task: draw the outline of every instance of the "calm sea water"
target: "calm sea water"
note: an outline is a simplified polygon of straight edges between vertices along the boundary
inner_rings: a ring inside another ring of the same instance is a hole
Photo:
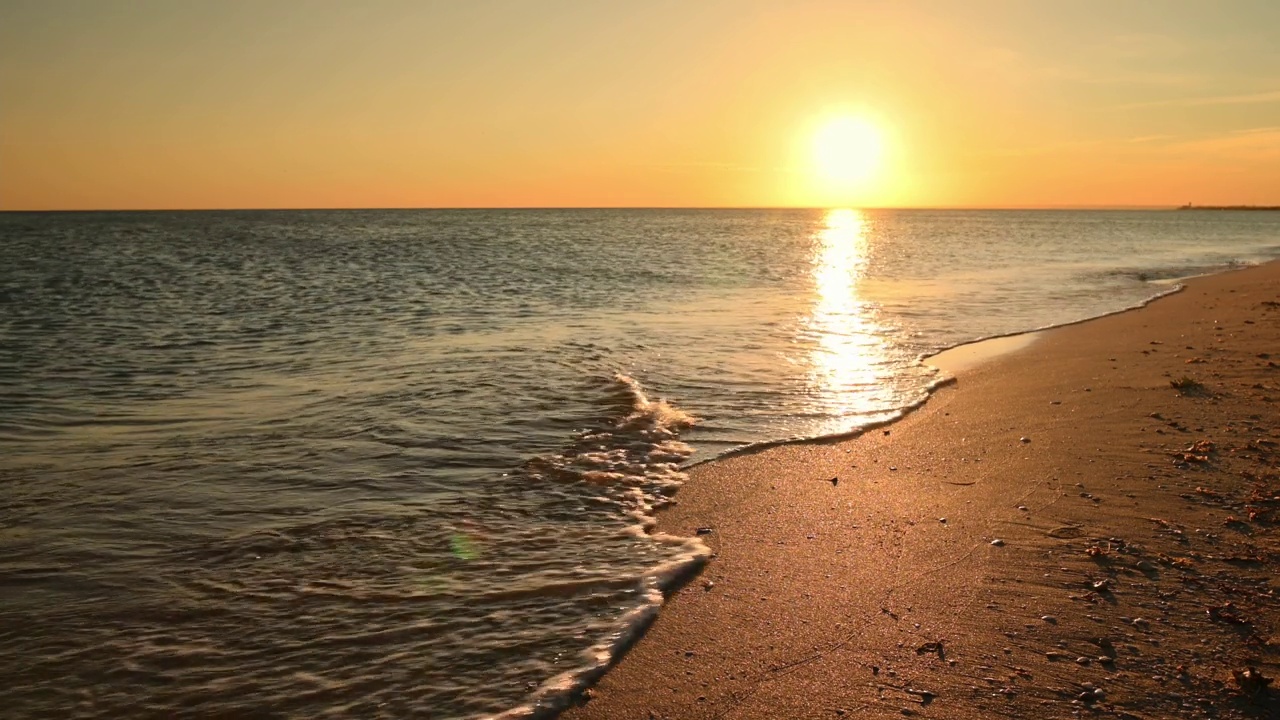
[[[660,604],[662,586],[706,557],[698,540],[647,535],[653,512],[683,480],[682,466],[746,444],[845,432],[922,402],[936,377],[917,358],[963,341],[1081,319],[1134,305],[1170,289],[1159,281],[1280,256],[1280,214],[1263,212],[589,211],[570,210],[0,214],[0,679],[7,717],[298,717],[470,718],[554,708],[562,689],[596,673]]]

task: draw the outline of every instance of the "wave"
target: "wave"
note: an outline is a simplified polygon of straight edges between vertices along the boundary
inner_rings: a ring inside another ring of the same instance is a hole
[[[571,445],[554,454],[538,456],[528,461],[522,469],[531,481],[581,482],[599,486],[614,497],[631,523],[622,532],[649,539],[668,548],[669,559],[648,569],[634,581],[639,589],[639,604],[625,613],[614,631],[581,653],[578,665],[547,680],[521,705],[491,717],[495,720],[521,720],[550,717],[562,711],[581,690],[591,685],[621,657],[653,621],[667,594],[694,575],[712,554],[709,547],[699,539],[654,532],[656,512],[689,477],[681,466],[694,452],[692,448],[678,440],[679,432],[696,424],[698,418],[664,399],[651,399],[637,380],[622,373],[616,373],[609,384],[616,415],[606,429],[579,432]]]
[[[648,398],[639,382],[624,373],[615,373],[613,380],[616,385],[625,389],[630,400],[632,411],[624,421],[624,426],[632,428],[647,426],[673,431],[691,427],[697,422],[697,418],[662,399],[654,401]]]
[[[603,674],[615,664],[644,633],[656,617],[667,593],[681,585],[703,565],[711,553],[699,540],[695,549],[691,540],[666,536],[655,536],[661,542],[681,540],[691,548],[687,557],[673,561],[655,569],[645,590],[642,603],[622,617],[619,630],[582,653],[582,664],[578,667],[560,674],[543,683],[526,703],[496,715],[489,716],[489,720],[537,720],[554,717],[567,708],[572,701],[582,690],[595,684]]]
[[[1095,277],[1104,278],[1118,278],[1147,283],[1165,283],[1247,267],[1259,264],[1260,260],[1255,259],[1225,258],[1217,262],[1185,263],[1177,263],[1137,268],[1116,268],[1095,273]],[[1280,245],[1274,249],[1264,250],[1263,257],[1280,254]]]

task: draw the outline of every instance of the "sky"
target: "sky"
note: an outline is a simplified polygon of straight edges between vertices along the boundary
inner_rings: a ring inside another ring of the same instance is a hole
[[[0,0],[0,210],[387,207],[1054,207],[1280,203],[1280,3],[1273,0],[1203,2],[1116,0],[1031,1],[683,0],[678,1],[308,0]],[[860,169],[844,178],[830,172],[846,158]],[[846,143],[830,128],[864,128]]]

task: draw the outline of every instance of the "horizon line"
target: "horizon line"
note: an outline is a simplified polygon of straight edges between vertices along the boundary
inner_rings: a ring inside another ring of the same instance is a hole
[[[416,211],[487,211],[516,210],[811,210],[854,209],[864,211],[969,210],[1002,211],[1035,210],[1152,210],[1189,208],[1248,208],[1275,207],[1267,204],[1225,204],[1203,205],[1179,204],[1081,204],[1077,205],[967,205],[872,206],[841,205],[819,206],[782,205],[774,206],[729,205],[719,206],[669,205],[629,205],[537,206],[533,205],[485,206],[395,206],[305,207],[268,206],[224,207],[171,207],[71,208],[14,208],[0,209],[0,213],[98,213],[121,212],[225,212]]]

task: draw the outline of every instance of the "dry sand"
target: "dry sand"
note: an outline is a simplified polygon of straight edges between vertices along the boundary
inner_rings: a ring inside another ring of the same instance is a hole
[[[1186,290],[1138,310],[1046,332],[1029,346],[958,372],[958,380],[900,423],[839,443],[784,446],[695,468],[675,507],[661,514],[659,530],[689,535],[704,526],[716,555],[700,575],[672,596],[651,629],[564,720],[629,719],[902,717],[967,718],[1280,718],[1280,688],[1268,691],[1232,673],[1254,667],[1265,677],[1280,676],[1280,617],[1275,591],[1280,487],[1280,263],[1190,281]]]

